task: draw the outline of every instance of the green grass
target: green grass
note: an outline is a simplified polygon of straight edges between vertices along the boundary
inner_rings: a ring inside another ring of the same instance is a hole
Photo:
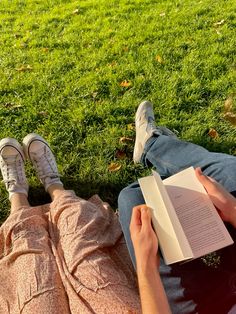
[[[37,0],[17,1],[2,0],[0,6],[0,137],[12,136],[20,141],[29,132],[37,132],[48,140],[56,156],[65,187],[73,189],[82,197],[89,197],[92,193],[97,193],[116,208],[117,195],[120,189],[148,171],[141,166],[132,164],[132,149],[133,143],[123,144],[118,141],[122,137],[135,137],[134,131],[131,125],[137,105],[144,99],[150,99],[155,105],[155,114],[160,123],[176,131],[181,138],[200,144],[211,150],[235,154],[235,128],[223,119],[224,101],[235,91],[236,73],[236,2],[232,0],[200,1],[193,0],[177,1],[133,0],[112,1],[98,0],[74,1],[41,1]],[[36,179],[31,167],[27,164],[27,172],[31,186],[30,197],[32,204],[43,203],[49,199]],[[0,221],[4,220],[10,211],[5,188],[1,185]],[[123,165],[118,172],[109,172],[108,165],[115,161]],[[210,128],[216,129],[219,134],[218,138],[213,139],[207,134]],[[117,150],[125,151],[127,157],[117,161]],[[119,84],[125,80],[131,83],[129,87],[123,87]],[[161,57],[160,63],[157,56]]]

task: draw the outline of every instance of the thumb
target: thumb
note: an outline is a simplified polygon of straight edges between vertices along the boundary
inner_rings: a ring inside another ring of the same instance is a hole
[[[151,216],[150,209],[147,207],[142,207],[141,210],[141,218],[142,228],[144,228],[145,229],[150,227],[151,225]]]
[[[210,188],[216,187],[215,186],[216,181],[209,177],[204,175],[199,167],[195,169],[195,173],[198,179],[202,184],[205,188],[207,191]]]

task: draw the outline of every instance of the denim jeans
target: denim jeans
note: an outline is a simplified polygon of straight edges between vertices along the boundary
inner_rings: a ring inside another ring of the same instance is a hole
[[[236,303],[236,245],[234,244],[216,252],[213,261],[211,255],[185,263],[178,263],[170,265],[165,265],[162,256],[159,270],[168,298],[172,312],[180,314],[201,313],[213,314],[236,313],[236,308],[232,306]],[[203,173],[213,178],[223,185],[230,192],[236,197],[236,157],[221,153],[213,153],[197,145],[182,141],[174,137],[155,134],[147,141],[142,158],[142,163],[148,166],[154,166],[163,179],[172,175],[190,166],[201,167]],[[129,231],[129,227],[132,209],[134,206],[145,203],[138,183],[136,182],[121,190],[118,201],[119,215],[121,224],[133,264],[135,265],[135,257]],[[226,225],[234,241],[236,241],[236,231],[232,226]]]

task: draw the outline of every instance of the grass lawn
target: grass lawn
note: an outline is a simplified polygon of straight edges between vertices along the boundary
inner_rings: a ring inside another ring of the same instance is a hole
[[[179,137],[202,145],[211,150],[235,154],[235,142],[236,128],[224,118],[225,101],[236,91],[236,0],[197,0],[174,1],[170,0],[121,0],[51,1],[29,0],[14,1],[2,0],[0,7],[0,137],[13,137],[20,141],[27,134],[31,132],[38,133],[47,139],[56,155],[60,171],[65,187],[73,189],[82,197],[87,197],[97,192],[105,200],[110,202],[115,210],[118,192],[121,188],[147,172],[142,166],[133,164],[132,159],[133,140],[135,135],[133,126],[134,114],[138,104],[145,99],[151,100],[155,105],[155,114],[160,123],[176,131]],[[31,186],[30,197],[32,204],[48,201],[48,197],[36,179],[31,167],[27,165],[27,172]],[[4,220],[9,212],[8,196],[2,183],[0,188],[1,198],[0,211],[0,223]],[[110,171],[108,166],[115,162],[116,171]],[[236,108],[235,98],[231,106]]]

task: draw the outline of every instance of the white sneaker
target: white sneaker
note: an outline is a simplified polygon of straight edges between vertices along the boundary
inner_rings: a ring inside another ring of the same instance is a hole
[[[23,140],[23,147],[25,155],[32,163],[35,169],[36,169],[37,175],[40,180],[44,186],[45,190],[48,191],[48,188],[53,184],[58,184],[63,185],[60,179],[60,175],[59,175],[55,158],[47,142],[40,136],[36,134],[32,133],[26,136]]]
[[[12,138],[5,138],[0,141],[0,166],[4,183],[5,183],[6,188],[9,193],[9,200],[14,193],[22,193],[28,196],[28,183],[25,174],[24,164],[24,160],[25,160],[23,151],[21,146],[18,141]]]
[[[133,155],[134,164],[140,162],[141,157],[143,153],[145,144],[149,138],[154,134],[152,133],[156,130],[155,119],[154,121],[153,104],[148,101],[143,101],[139,106],[136,112],[135,119],[136,137]]]
[[[142,154],[143,154],[144,148],[147,141],[153,134],[170,136],[177,137],[172,131],[167,128],[163,126],[156,126],[154,116],[153,107],[152,103],[148,101],[143,101],[139,106],[136,112],[135,118],[136,136],[133,157],[134,163],[136,163],[140,162]]]

